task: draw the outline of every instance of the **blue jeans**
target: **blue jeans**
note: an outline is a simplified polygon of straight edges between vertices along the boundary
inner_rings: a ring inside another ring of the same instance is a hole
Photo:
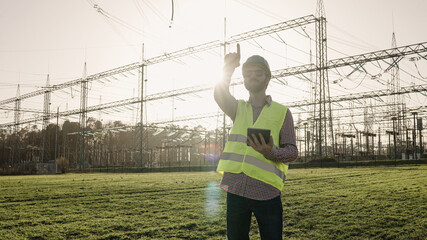
[[[227,192],[227,236],[229,240],[249,240],[249,233],[252,214],[253,212],[258,223],[261,239],[266,240],[282,240],[282,234],[283,222],[282,218],[283,212],[283,208],[280,195],[273,199],[264,201],[254,200],[243,197],[233,194]]]

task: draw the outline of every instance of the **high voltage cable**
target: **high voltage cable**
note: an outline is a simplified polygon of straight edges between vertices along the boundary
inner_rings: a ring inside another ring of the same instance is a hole
[[[174,17],[174,2],[175,1],[171,0],[171,16],[169,28],[171,28],[173,23]]]
[[[338,83],[339,86],[347,90],[353,90],[359,87],[365,79],[367,75],[368,74],[365,74],[362,80],[353,88],[347,88],[342,86]]]
[[[274,13],[270,11],[260,7],[257,5],[253,3],[245,1],[237,0],[232,0],[239,3],[251,9],[261,13],[265,15],[280,21],[282,21],[283,18],[278,16]],[[293,29],[293,30],[304,37],[306,37],[306,36],[298,31],[294,28]]]
[[[378,47],[370,44],[369,42],[365,42],[364,40],[360,39],[356,36],[352,35],[354,34],[348,33],[348,32],[329,22],[328,22],[330,26],[334,27],[335,28],[343,33],[348,35],[353,39],[358,39],[360,41],[365,43],[374,49],[378,49]],[[368,51],[372,51],[372,49],[367,48],[365,49],[362,50]],[[333,38],[336,38],[341,40],[346,41],[346,40],[341,39],[337,37],[333,36]],[[361,47],[363,46],[361,45],[360,45]],[[350,41],[349,43],[351,43]]]
[[[168,20],[150,1],[143,1],[147,6],[149,8],[163,21],[166,23],[168,23]]]
[[[267,16],[272,17],[276,19],[280,19],[281,18],[275,15],[275,14],[256,5],[252,3],[249,3],[238,0],[232,0],[246,6]],[[343,53],[328,46],[327,47],[327,48],[335,51],[344,55],[344,56],[348,56],[348,55]],[[304,51],[292,46],[293,45],[287,45],[289,46],[300,51],[304,53],[309,54],[309,53],[304,52]],[[335,26],[333,27],[335,27],[339,30],[351,36],[353,35],[349,34],[346,32]],[[308,37],[303,34],[302,34],[294,29],[297,32],[303,36],[306,37]],[[276,40],[278,39],[272,38]],[[306,31],[304,30],[303,30],[304,32]],[[271,35],[270,37],[272,37]],[[338,37],[337,39],[339,39]],[[349,43],[351,43],[350,41]]]
[[[144,31],[139,28],[134,26],[134,25],[128,23],[120,18],[117,17],[113,15],[106,11],[102,8],[96,3],[92,0],[87,0],[90,5],[98,11],[101,15],[105,17],[106,20],[113,29],[127,44],[127,46],[131,46],[132,47],[137,45],[131,44],[130,44],[128,40],[120,33],[116,27],[115,29],[113,22],[145,38],[146,37],[151,38],[154,40],[158,40],[156,39],[160,37],[153,37],[154,34],[152,32],[149,36]],[[156,15],[158,15],[155,8],[151,7],[151,3],[147,2],[146,2]],[[137,51],[132,51],[135,52],[139,52]],[[137,4],[139,4],[138,1]]]
[[[307,55],[310,56],[310,53],[300,49],[288,44],[276,33],[276,34],[279,38],[281,40],[279,40],[274,37],[270,35],[269,36],[275,40],[279,42],[283,43],[288,46],[294,49]]]
[[[122,40],[128,44],[128,46],[132,46],[131,44],[121,33],[114,25],[108,17],[106,20],[109,24],[113,30]],[[135,51],[131,51],[134,53],[135,55]],[[133,48],[135,49],[134,46]]]
[[[419,78],[408,72],[402,68],[399,68],[399,71],[401,71],[419,80],[425,81],[424,80]],[[399,79],[405,83],[410,85],[411,84],[407,82],[401,79]],[[390,65],[390,64],[383,59],[382,61]]]
[[[335,49],[331,48],[328,48],[339,53],[343,54],[344,56],[348,56],[348,54],[343,53]],[[381,69],[381,72],[384,70],[380,67],[382,66],[377,66],[373,64],[375,66]],[[346,76],[342,76],[338,71],[338,74],[342,77],[347,78]],[[366,87],[369,89],[373,90],[372,88]],[[349,66],[353,68],[355,67],[351,66]],[[368,74],[372,76],[372,75],[366,72]],[[385,82],[387,82],[386,80]]]
[[[120,25],[128,29],[129,30],[141,35],[143,35],[143,32],[139,29],[138,28],[131,25],[122,20],[121,19],[110,14],[99,6],[98,4],[94,3],[93,4],[93,8],[94,8],[102,15],[108,19],[110,19]]]
[[[244,1],[236,0],[232,0],[246,6],[267,16],[271,17],[276,20],[282,21],[283,19],[283,18],[278,16],[272,12],[258,6],[253,3],[248,2]],[[305,34],[301,33],[294,28],[291,29],[293,30],[299,34],[304,37],[308,37]],[[304,51],[302,50],[292,46],[294,49],[298,49],[300,51]],[[287,45],[290,46],[292,45]]]
[[[264,51],[276,56],[289,60],[290,60],[296,63],[303,64],[305,63],[286,57],[288,56],[284,56],[272,51],[268,50],[264,48],[258,44],[253,44],[255,43],[247,42],[251,45],[261,49]]]
[[[408,74],[409,75],[414,77],[420,80],[423,80],[421,79],[420,79],[414,76],[406,71],[402,68],[400,68],[400,70]],[[379,66],[376,66],[376,65],[372,63],[372,65],[381,69],[381,72],[385,73],[385,70],[381,68],[383,67]],[[332,48],[330,49],[340,53],[348,56],[348,55],[341,52]],[[390,68],[393,63],[391,64],[390,64],[384,60],[381,60],[384,62],[388,64],[389,66]],[[402,81],[407,84],[411,84],[407,82],[401,79],[401,81]],[[386,82],[388,81],[382,80]],[[382,73],[381,75],[383,75]]]
[[[142,5],[140,5],[138,0],[133,0],[134,3],[142,19],[145,20],[144,17],[145,19],[145,15],[143,10],[141,6]]]
[[[422,79],[427,79],[427,77],[423,77],[421,74],[415,61],[413,61],[414,64],[416,68],[417,72]]]
[[[339,53],[343,54],[344,56],[348,56],[348,54],[343,53],[333,48],[327,47],[330,49]],[[414,77],[420,80],[423,80],[416,77],[402,69],[399,70],[401,70],[409,75]],[[370,63],[379,68],[380,68],[383,73],[384,73],[384,71],[380,65],[378,66],[374,65],[372,62]],[[388,64],[389,66],[390,67],[391,67],[389,63],[384,60],[381,60],[384,62]],[[410,83],[406,82],[405,81],[401,79],[401,81],[402,81],[407,84],[411,84]]]

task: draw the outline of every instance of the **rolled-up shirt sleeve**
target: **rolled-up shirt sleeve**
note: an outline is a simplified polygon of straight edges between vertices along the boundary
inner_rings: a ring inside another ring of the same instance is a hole
[[[292,162],[296,160],[298,156],[298,151],[296,143],[296,138],[293,119],[291,111],[288,108],[286,115],[283,125],[280,131],[279,142],[279,149],[275,146],[272,148],[269,155],[265,156],[269,160],[277,162],[288,163]]]

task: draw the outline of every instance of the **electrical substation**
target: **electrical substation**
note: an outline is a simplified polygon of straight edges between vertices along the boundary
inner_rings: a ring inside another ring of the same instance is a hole
[[[340,51],[328,47],[328,24],[323,5],[323,1],[319,1],[316,13],[225,37],[221,40],[214,40],[152,57],[146,56],[144,52],[149,46],[141,45],[143,60],[90,75],[86,74],[91,63],[82,64],[83,72],[81,78],[52,85],[47,74],[44,88],[23,94],[18,84],[15,98],[0,99],[0,114],[7,117],[0,120],[0,169],[4,172],[31,172],[42,173],[66,171],[99,171],[214,170],[232,125],[231,121],[216,107],[213,97],[213,84],[188,83],[177,78],[175,86],[163,86],[164,91],[153,91],[152,85],[162,85],[162,78],[171,78],[175,73],[173,69],[192,70],[207,60],[221,64],[224,55],[238,43],[245,49],[257,49],[272,61],[272,80],[267,93],[272,95],[273,99],[289,107],[293,115],[299,153],[298,161],[290,164],[295,166],[313,163],[338,165],[389,162],[426,159],[426,122],[427,78],[419,68],[427,64],[427,41],[399,46],[394,33],[390,34],[390,48],[329,59],[329,51]],[[304,62],[281,57],[268,50],[272,46],[283,48],[285,53],[294,51]],[[243,84],[243,78],[236,72],[231,85],[237,96]],[[303,44],[295,48],[289,38],[290,34]],[[112,97],[106,93],[117,91],[126,92],[120,97]],[[57,99],[68,99],[66,104],[56,106]],[[363,90],[352,91],[361,85]]]

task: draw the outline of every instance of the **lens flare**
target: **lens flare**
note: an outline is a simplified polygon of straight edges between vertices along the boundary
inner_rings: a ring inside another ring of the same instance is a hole
[[[209,144],[202,148],[202,151],[205,152],[205,160],[210,163],[213,163],[218,162],[219,159],[222,152],[222,147],[217,144],[211,143],[213,144]]]
[[[220,203],[221,191],[217,182],[213,181],[210,181],[206,188],[205,197],[205,215],[210,218],[217,216],[220,210]]]

